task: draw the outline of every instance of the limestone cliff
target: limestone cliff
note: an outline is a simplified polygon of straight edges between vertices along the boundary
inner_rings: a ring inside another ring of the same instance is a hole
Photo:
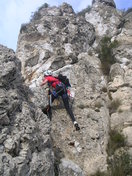
[[[39,108],[34,106],[34,105],[30,100],[33,95],[30,93],[29,89],[25,86],[20,72],[21,68],[20,60],[17,59],[14,52],[12,50],[0,45],[0,132],[1,130],[0,139],[0,175],[5,176],[22,175],[20,176],[31,175],[47,175],[54,176],[53,161],[52,163],[53,157],[51,147],[50,130],[50,126],[49,121]]]
[[[75,13],[71,6],[65,3],[58,7],[52,7],[42,6],[34,15],[30,23],[22,25],[19,36],[16,56],[9,50],[1,46],[1,67],[0,71],[1,87],[1,107],[0,112],[1,130],[2,132],[0,136],[1,140],[0,150],[1,152],[1,166],[0,173],[7,175],[14,175],[22,175],[26,176],[43,175],[48,176],[52,175],[67,176],[75,175],[80,176],[89,176],[96,173],[98,170],[107,172],[108,168],[107,158],[108,159],[107,147],[110,130],[118,130],[126,136],[126,149],[132,156],[131,130],[132,120],[131,116],[132,112],[132,80],[131,76],[132,68],[132,12],[124,13],[116,9],[116,6],[113,0],[93,0],[91,10],[85,13],[85,16]],[[80,132],[75,131],[73,124],[59,100],[53,104],[53,115],[51,123],[41,109],[47,105],[47,86],[39,87],[43,77],[43,72],[47,69],[53,70],[54,74],[62,73],[68,76],[72,85],[71,92],[75,95],[71,103],[74,114],[81,128]],[[111,37],[111,41],[118,40],[118,47],[113,49],[113,55],[115,62],[110,69],[109,77],[103,74],[101,63],[99,56],[100,42],[104,36]],[[118,107],[113,110],[112,103],[118,101]],[[4,101],[8,98],[9,107]],[[21,70],[23,81],[20,73],[20,60],[21,62]],[[6,163],[10,163],[12,161],[8,168]],[[7,83],[9,78],[10,84]]]

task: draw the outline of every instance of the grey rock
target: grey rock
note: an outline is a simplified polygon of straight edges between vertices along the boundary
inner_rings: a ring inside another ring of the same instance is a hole
[[[61,164],[59,165],[60,173],[59,171],[59,176],[69,176],[73,175],[80,176],[84,176],[84,174],[80,167],[73,162],[69,160],[63,158],[61,161]]]
[[[51,132],[50,132],[54,146],[62,151],[63,155],[66,155],[71,162],[76,163],[81,170],[83,171],[76,174],[84,174],[86,171],[86,175],[91,174],[96,171],[94,167],[98,157],[102,162],[98,164],[97,169],[106,170],[106,160],[107,156],[106,152],[107,138],[104,137],[104,133],[108,134],[108,120],[109,116],[105,104],[105,98],[100,97],[99,93],[104,85],[101,76],[103,76],[100,70],[100,62],[98,58],[94,56],[94,51],[91,47],[95,40],[95,29],[90,23],[86,21],[84,17],[78,16],[74,13],[69,5],[64,4],[58,8],[62,12],[61,14],[57,13],[57,8],[51,8],[40,10],[41,16],[38,20],[32,20],[27,26],[29,36],[26,31],[19,35],[18,47],[16,53],[22,63],[22,75],[26,78],[26,83],[30,88],[34,95],[30,100],[37,106],[43,108],[48,103],[46,87],[41,88],[40,86],[43,76],[43,71],[46,69],[52,69],[56,73],[62,73],[67,76],[70,80],[73,90],[71,89],[73,95],[77,95],[73,98],[72,105],[73,111],[77,120],[82,128],[82,133],[78,136],[75,132],[71,121],[64,108],[62,101],[58,100],[52,106],[53,116]],[[30,58],[30,53],[40,53],[39,59],[40,63],[39,62],[34,66],[26,66],[25,64]],[[34,37],[34,41],[27,40],[27,34],[30,39],[30,33],[41,33],[42,38],[40,39]],[[50,53],[50,57],[46,59],[40,59],[48,49]],[[40,142],[40,147],[49,145],[48,140],[45,140],[45,145]],[[30,139],[29,134],[24,134],[24,138]],[[55,11],[55,15],[46,15],[45,10],[48,14]],[[88,50],[92,51],[93,57],[88,55]],[[70,148],[71,143],[73,143],[73,148]],[[96,101],[100,102],[98,107]],[[28,45],[32,46],[32,50],[28,46]],[[38,121],[42,117],[38,116]],[[91,164],[89,170],[89,160]],[[65,171],[64,174],[68,174],[68,172]],[[24,46],[26,46],[26,50],[24,50]],[[77,171],[69,171],[73,173]],[[31,75],[30,80],[28,75]],[[104,115],[106,119],[103,119]],[[74,141],[70,143],[69,141]],[[35,28],[37,28],[37,32]]]
[[[131,134],[132,127],[127,127],[123,129],[123,133],[126,138],[126,142],[128,147],[132,147]]]
[[[6,153],[2,153],[0,156],[0,174],[3,176],[10,176],[8,175],[13,176],[15,175],[13,174],[17,172],[17,169],[14,162],[13,161],[12,157],[8,154]]]
[[[21,73],[20,62],[16,57],[13,51],[5,47],[0,45],[0,78],[1,82],[0,89],[0,124],[1,124],[0,128],[1,132],[0,137],[0,176],[15,176],[22,175],[20,176],[38,175],[36,174],[42,175],[53,176],[54,173],[53,168],[53,157],[51,154],[52,150],[51,149],[51,142],[49,134],[50,130],[50,126],[49,121],[46,116],[42,113],[41,109],[32,102],[32,104],[30,100],[33,93],[24,84]],[[46,163],[41,166],[41,170],[39,164],[35,166],[35,171],[33,171],[32,164],[33,162],[37,163],[41,162],[42,159],[42,163]],[[34,159],[33,155],[34,153],[37,157]],[[48,161],[44,161],[48,159]]]
[[[131,154],[131,137],[130,133],[132,124],[132,118],[131,114],[132,108],[132,56],[131,44],[132,44],[131,26],[132,12],[123,14],[120,10],[116,10],[114,0],[94,0],[90,12],[86,12],[85,17],[76,14],[71,6],[65,3],[58,7],[48,7],[42,6],[34,15],[29,23],[22,25],[19,36],[16,54],[11,50],[0,45],[0,128],[1,132],[0,137],[0,175],[20,175],[27,176],[32,175],[53,176],[57,174],[61,176],[63,175],[67,176],[76,175],[80,176],[96,174],[97,171],[107,172],[108,166],[107,160],[108,156],[106,151],[108,142],[110,129],[120,129],[127,138],[127,144],[128,150]],[[61,98],[58,98],[52,105],[52,119],[51,123],[42,110],[48,103],[48,86],[40,87],[43,77],[43,72],[48,69],[51,69],[56,77],[60,72],[70,78],[71,86],[70,90],[72,95],[70,99],[70,105],[77,121],[81,129],[79,132],[75,130],[74,126],[64,108]],[[119,40],[118,48],[114,48],[113,53],[117,63],[111,66],[109,78],[103,75],[98,51],[100,47],[100,40],[105,36],[112,37],[110,41]],[[112,112],[109,108],[113,102],[117,103]]]
[[[33,19],[30,23],[26,25],[26,31],[24,31],[19,35],[17,51],[16,50],[17,57],[21,60],[22,64],[22,73],[27,82],[30,82],[33,78],[36,79],[42,72],[44,69],[49,68],[55,70],[60,68],[67,64],[67,56],[72,53],[72,55],[77,56],[79,52],[83,52],[88,51],[90,47],[95,40],[95,32],[94,27],[90,23],[86,22],[85,18],[77,16],[70,5],[63,3],[60,7],[56,7],[42,8],[39,12],[41,17],[37,21]],[[50,53],[49,57],[46,57],[45,55],[46,51]],[[39,68],[43,65],[43,68],[40,72]],[[68,51],[67,46],[70,46],[70,52]],[[26,45],[26,50],[24,49]],[[62,12],[58,13],[55,12]],[[48,13],[53,13],[51,14]]]
[[[97,40],[101,39],[101,37],[107,36],[112,37],[118,33],[120,33],[120,29],[118,29],[118,25],[121,23],[122,19],[122,13],[109,5],[109,4],[108,1],[103,0],[105,1],[96,0],[98,1],[93,1],[93,4],[91,9],[90,12],[86,12],[85,15],[86,21],[92,23],[94,27],[96,32],[96,43],[97,45],[99,41]],[[110,4],[114,1],[109,0]],[[104,5],[107,3],[108,5]]]
[[[116,4],[115,4],[114,0],[93,0],[92,3],[92,4],[96,3],[100,3],[108,5],[112,7],[116,8]]]
[[[111,67],[110,72],[110,79],[113,81],[116,76],[121,75],[119,76],[124,77],[124,71],[121,67],[120,64],[116,63],[117,64],[113,64]]]

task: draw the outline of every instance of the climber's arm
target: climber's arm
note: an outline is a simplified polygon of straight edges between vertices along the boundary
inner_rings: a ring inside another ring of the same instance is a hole
[[[45,78],[42,83],[39,85],[42,86],[48,82],[47,78],[46,80]]]

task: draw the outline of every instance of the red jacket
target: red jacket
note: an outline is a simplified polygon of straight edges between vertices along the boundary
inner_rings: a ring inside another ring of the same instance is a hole
[[[50,85],[54,88],[56,88],[56,85],[60,83],[61,83],[58,79],[52,76],[46,76],[45,78],[44,76],[43,83],[46,79],[47,80],[49,85]]]
[[[50,85],[54,88],[56,88],[56,84],[57,85],[62,82],[58,81],[60,80],[52,76],[45,76],[43,80],[41,85],[44,85],[47,81],[49,85]],[[69,88],[68,90],[67,88],[67,93],[70,97],[71,95]]]

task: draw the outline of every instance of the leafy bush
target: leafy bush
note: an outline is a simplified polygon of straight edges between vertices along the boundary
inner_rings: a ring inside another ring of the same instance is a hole
[[[119,155],[114,155],[112,159],[108,161],[109,167],[109,176],[130,176],[132,173],[132,160],[128,154],[127,152],[123,152]]]
[[[127,152],[121,152],[120,155],[113,155],[113,157],[112,158],[108,160],[108,172],[106,173],[98,171],[93,175],[90,176],[131,176],[132,174],[132,160]]]
[[[38,9],[38,10],[32,14],[31,18],[31,22],[33,20],[39,20],[41,17],[40,10],[44,8],[48,8],[50,6],[46,3],[45,3],[39,8]]]
[[[31,17],[31,21],[35,20],[39,20],[41,18],[41,14],[37,11],[34,13],[32,13]]]
[[[44,8],[48,8],[49,6],[49,4],[45,3],[37,10],[39,11]]]
[[[126,15],[131,12],[132,12],[132,7],[130,8],[129,8],[125,11],[125,15]]]
[[[109,137],[107,149],[108,157],[107,161],[108,165],[108,169],[107,176],[130,176],[132,172],[132,158],[131,158],[126,150],[125,145],[125,139],[124,135],[120,134],[117,130],[111,130],[109,134]]]
[[[119,132],[115,130],[111,130],[109,134],[109,139],[107,148],[107,152],[109,156],[113,155],[115,151],[116,150],[120,148],[125,146],[125,139],[124,135],[120,134]]]
[[[25,23],[21,25],[20,33],[28,31],[27,30],[27,23]]]
[[[126,176],[131,175],[132,171],[132,160],[129,155],[122,147],[124,148],[125,146],[125,139],[124,135],[123,135],[118,132],[119,131],[113,130],[111,131],[110,132],[110,136],[109,138],[107,152],[109,156],[108,157],[108,176]],[[118,152],[116,152],[117,150],[118,148]]]
[[[87,8],[86,8],[76,14],[80,16],[85,16],[85,12],[86,13],[91,11],[91,6],[88,5]]]
[[[115,63],[115,61],[116,63],[115,58],[113,54],[113,48],[117,47],[118,46],[118,42],[116,40],[112,42],[111,43],[111,38],[109,37],[104,37],[101,41],[101,47],[99,53],[99,57],[101,61],[102,70],[104,74],[105,75],[109,75],[109,73],[111,65]]]
[[[98,170],[94,175],[90,175],[93,176],[107,176],[107,174]]]
[[[107,162],[108,164],[108,169],[107,173],[99,171],[99,170],[94,174],[90,176],[128,176],[132,175],[132,159],[129,155],[124,149],[125,145],[125,139],[124,135],[120,134],[119,132],[115,130],[111,130],[109,136],[110,136],[109,138],[107,150],[108,156]],[[117,150],[118,148],[118,152]]]

